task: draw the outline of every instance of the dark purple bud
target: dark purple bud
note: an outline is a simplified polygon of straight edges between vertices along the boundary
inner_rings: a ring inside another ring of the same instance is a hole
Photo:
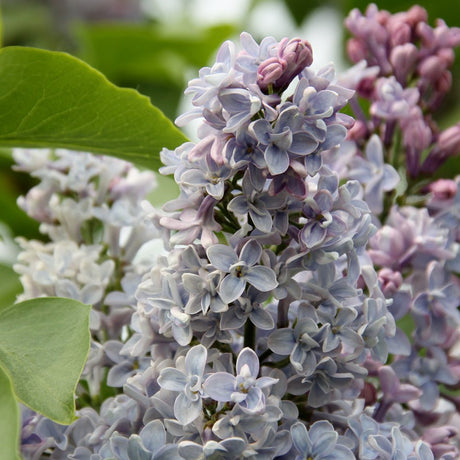
[[[302,70],[311,65],[313,60],[311,44],[308,41],[297,38],[288,41],[284,38],[280,43],[277,57],[273,57],[266,60],[261,63],[258,68],[258,78],[257,83],[263,92],[269,92],[269,90],[275,92],[281,92],[288,87],[290,83]]]

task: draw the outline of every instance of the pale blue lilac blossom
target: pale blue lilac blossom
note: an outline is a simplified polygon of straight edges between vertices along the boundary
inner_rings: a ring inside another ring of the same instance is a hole
[[[216,401],[237,403],[244,412],[255,413],[261,412],[265,407],[265,396],[262,390],[276,383],[278,380],[270,377],[262,377],[258,378],[259,368],[259,359],[255,352],[249,348],[244,348],[239,354],[237,359],[236,366],[237,375],[235,376],[225,372],[219,372],[209,375],[203,384],[204,390],[206,394]]]
[[[206,363],[207,355],[207,349],[201,345],[197,345],[189,350],[184,361],[184,372],[176,368],[167,368],[162,370],[158,379],[159,386],[168,390],[179,392],[174,404],[174,414],[177,419],[185,425],[191,422],[201,415],[202,404],[201,400],[202,396],[203,375]]]
[[[399,173],[390,165],[384,162],[383,153],[383,147],[380,139],[377,135],[373,135],[367,143],[365,153],[367,159],[357,156],[353,157],[348,176],[352,179],[360,180],[360,183],[365,184],[365,200],[372,212],[379,214],[383,211],[384,193],[395,189],[400,181]]]
[[[323,460],[341,460],[354,459],[355,457],[352,452],[348,447],[337,442],[339,436],[331,424],[324,420],[315,422],[308,431],[303,423],[299,422],[291,426],[291,434],[294,445],[297,451],[296,460],[308,459]]]

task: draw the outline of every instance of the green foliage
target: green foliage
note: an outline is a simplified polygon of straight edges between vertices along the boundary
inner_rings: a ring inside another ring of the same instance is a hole
[[[159,152],[162,147],[174,148],[186,140],[185,136],[156,108],[151,105],[148,99],[131,89],[122,89],[113,85],[102,75],[83,62],[67,54],[20,47],[11,47],[0,50],[0,146],[47,147],[62,147],[75,150],[88,151],[116,156],[155,169],[160,165]]]
[[[89,320],[90,307],[72,299],[56,298],[38,298],[19,303],[0,310],[0,365],[8,372],[16,397],[32,409],[59,423],[68,424],[74,420],[75,405],[74,392],[88,354],[90,345]]]
[[[234,32],[234,27],[225,25],[204,29],[188,29],[176,30],[159,26],[148,25],[106,24],[92,25],[86,24],[78,27],[76,32],[81,48],[81,56],[86,62],[99,70],[112,80],[141,79],[165,80],[169,81],[172,77],[182,86],[184,79],[184,71],[188,66],[200,67],[206,64],[211,55],[221,43]]]
[[[154,104],[173,120],[177,114],[177,106],[185,85],[185,77],[190,67],[201,67],[207,64],[210,57],[225,39],[235,31],[233,26],[223,25],[202,29],[194,27],[184,27],[178,30],[170,27],[148,24],[130,24],[109,23],[105,24],[81,24],[74,29],[79,49],[79,55],[86,62],[103,73],[110,81],[121,86],[134,87],[140,92],[149,96]]]
[[[4,264],[0,264],[0,278],[1,282],[0,287],[0,310],[15,302],[17,295],[22,291],[22,287],[17,274],[13,270],[12,268]]]
[[[6,224],[10,229],[14,236],[22,236],[29,239],[40,238],[38,227],[38,222],[29,217],[16,203],[18,196],[25,194],[37,182],[27,174],[14,171],[12,169],[14,162],[11,155],[11,149],[0,149],[0,202],[1,216],[0,220]],[[12,302],[7,302],[6,305]]]
[[[302,0],[283,0],[289,11],[297,26],[300,26],[308,15],[315,9],[321,6],[325,6],[325,2],[320,0],[312,0],[308,1]]]
[[[15,460],[19,459],[18,449],[19,441],[19,412],[11,382],[8,376],[0,365],[0,447],[0,460]]]

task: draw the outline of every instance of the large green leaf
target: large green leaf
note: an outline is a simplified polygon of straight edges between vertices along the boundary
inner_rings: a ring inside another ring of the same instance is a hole
[[[221,25],[208,28],[197,29],[189,26],[178,29],[156,25],[114,24],[83,24],[76,28],[82,58],[113,81],[139,80],[146,81],[168,81],[172,79],[183,86],[185,69],[190,66],[200,67],[206,65],[212,53],[215,53],[220,44],[234,32],[235,28],[229,25]]]
[[[175,148],[187,139],[157,108],[151,105],[148,98],[131,89],[119,88],[109,82],[103,75],[83,62],[65,53],[18,47],[8,47],[0,50],[0,146],[47,147],[59,147],[112,155],[155,169],[160,164],[159,153],[162,147]]]
[[[74,420],[75,404],[73,395],[89,351],[90,342],[89,325],[89,317],[90,307],[74,300],[59,298],[38,298],[13,305],[0,311],[0,363],[7,371],[11,378],[15,394],[26,405],[59,423],[68,424]]]
[[[22,286],[19,280],[19,275],[14,272],[12,268],[4,264],[0,263],[0,309],[4,308],[10,305],[15,302],[17,296],[22,290]]]
[[[10,380],[0,365],[0,451],[0,460],[14,460],[19,459],[18,451],[19,441],[19,412],[18,407]]]

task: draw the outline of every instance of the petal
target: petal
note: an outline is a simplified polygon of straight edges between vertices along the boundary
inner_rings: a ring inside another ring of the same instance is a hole
[[[284,173],[288,169],[289,165],[289,156],[287,152],[273,145],[269,145],[265,151],[265,158],[266,162],[271,174],[276,175]]]
[[[385,164],[383,170],[383,188],[386,192],[387,191],[393,190],[397,186],[401,179],[399,174],[391,165]]]
[[[231,247],[221,244],[217,244],[208,248],[206,252],[209,260],[214,267],[219,270],[226,272],[228,272],[229,267],[239,261],[235,251]]]
[[[315,194],[314,199],[318,206],[321,211],[322,212],[331,210],[333,205],[333,198],[331,194],[331,193],[326,190],[320,190]]]
[[[275,272],[268,267],[262,266],[255,266],[249,268],[244,278],[253,286],[260,291],[267,292],[277,287],[278,285]]]
[[[267,311],[262,308],[255,308],[250,314],[250,319],[253,324],[262,330],[270,330],[274,328],[275,324],[272,316]]]
[[[306,155],[311,153],[315,151],[318,146],[318,142],[311,137],[308,133],[299,132],[294,134],[293,138],[293,142],[289,148],[289,151],[298,155]]]
[[[321,145],[321,150],[328,150],[342,143],[345,138],[347,133],[347,129],[343,126],[338,124],[332,124],[327,127],[327,133],[325,141]]]
[[[262,249],[260,245],[257,241],[253,240],[249,240],[243,247],[240,254],[240,260],[246,262],[247,266],[251,266],[259,262],[260,258],[262,254]]]
[[[222,402],[226,402],[231,400],[231,396],[235,390],[235,382],[236,380],[234,376],[226,372],[216,372],[208,377],[203,384],[204,391],[208,396],[216,401]]]
[[[383,154],[382,143],[378,135],[374,134],[370,139],[367,144],[366,149],[366,156],[370,162],[377,166],[383,166]]]
[[[173,391],[183,391],[187,382],[186,376],[180,370],[173,368],[169,367],[162,370],[158,379],[158,383],[162,388]]]
[[[221,282],[219,286],[219,294],[222,299],[226,304],[230,303],[240,297],[244,291],[246,284],[245,278],[239,278],[235,276],[231,275],[227,275]]]
[[[257,120],[249,126],[249,130],[254,136],[257,140],[263,144],[269,144],[271,131],[272,131],[270,123],[266,120]]]
[[[307,430],[304,424],[300,422],[293,424],[290,429],[292,440],[295,446],[299,453],[305,456],[309,455],[312,451],[312,447],[310,439],[308,435]]]
[[[336,442],[338,437],[338,433],[334,431],[333,426],[327,421],[323,420],[314,423],[310,428],[309,432],[309,436],[314,448],[317,453],[321,452],[322,455],[327,454],[332,451],[335,447]]]
[[[268,346],[270,350],[277,354],[282,355],[290,355],[293,349],[296,342],[293,330],[289,328],[285,328],[276,330],[269,336],[268,341]]]
[[[202,345],[196,345],[190,349],[187,353],[185,360],[185,368],[188,375],[202,376],[204,372],[205,367],[207,358],[207,349]]]
[[[202,405],[200,397],[194,401],[188,399],[185,393],[180,393],[177,397],[174,404],[174,415],[178,421],[184,425],[186,425],[192,422],[199,417],[202,413]]]
[[[251,376],[255,378],[258,376],[259,368],[259,359],[256,353],[250,348],[246,346],[239,354],[236,363],[236,368],[238,376],[241,372],[243,366],[247,365],[249,369]]]
[[[259,212],[254,212],[254,210],[250,209],[249,212],[251,218],[253,222],[255,227],[259,230],[264,233],[268,233],[271,231],[273,222],[272,223],[272,218],[270,212],[266,210],[263,213]]]
[[[279,381],[279,379],[270,377],[261,377],[256,380],[256,385],[257,387],[262,389],[275,384]]]
[[[232,199],[229,203],[227,207],[228,210],[239,216],[243,216],[247,214],[249,209],[247,200],[243,195],[239,195]]]
[[[320,226],[319,224],[314,223],[305,225],[301,232],[301,238],[305,245],[309,248],[311,248],[320,244],[324,241],[327,233],[327,229]]]
[[[141,438],[136,434],[130,436],[128,442],[127,453],[129,460],[151,460],[151,454],[143,445]]]
[[[145,425],[140,432],[140,436],[142,440],[145,447],[151,452],[155,452],[161,448],[166,442],[166,433],[163,424],[160,420],[152,420]]]
[[[255,412],[260,412],[264,410],[265,406],[265,398],[263,393],[260,388],[256,387],[249,388],[249,390],[244,401],[240,406],[244,410],[245,407],[248,411]]]

